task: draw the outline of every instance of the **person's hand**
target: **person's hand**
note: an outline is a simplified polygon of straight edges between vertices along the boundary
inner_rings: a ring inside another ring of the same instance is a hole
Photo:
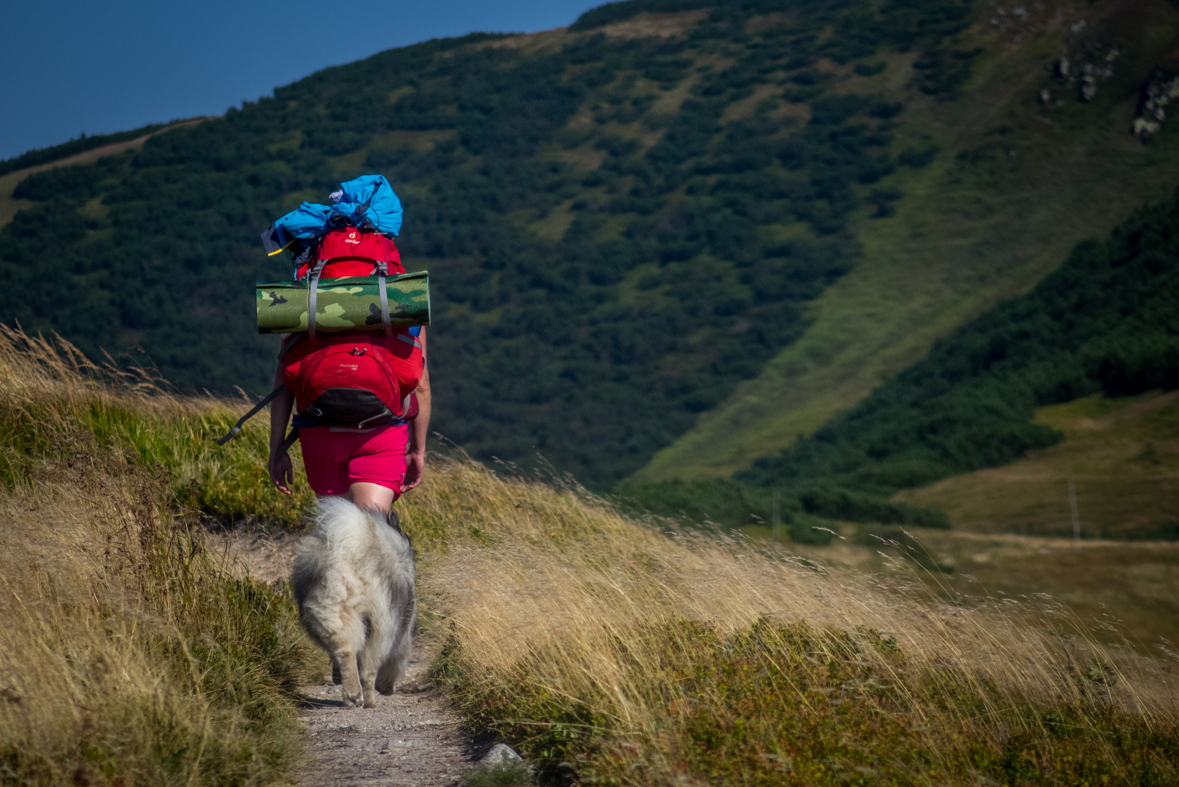
[[[290,487],[293,483],[293,466],[288,453],[284,451],[276,456],[272,453],[269,458],[268,465],[269,474],[277,489],[283,493],[288,495],[292,494]]]
[[[406,471],[402,487],[402,491],[404,492],[414,488],[420,484],[424,467],[424,461],[425,451],[409,453],[406,456]]]

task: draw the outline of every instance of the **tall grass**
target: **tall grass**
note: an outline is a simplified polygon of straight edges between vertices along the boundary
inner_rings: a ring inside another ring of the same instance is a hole
[[[577,489],[496,476],[460,458],[442,462],[421,490],[407,499],[402,522],[422,540],[444,548],[424,557],[424,599],[447,643],[434,668],[475,727],[495,729],[558,772],[575,773],[583,782],[643,785],[682,783],[804,784],[1171,783],[1179,778],[1176,696],[1162,665],[1051,629],[1052,615],[1076,628],[1067,611],[1046,601],[1034,616],[1003,603],[970,606],[932,594],[921,581],[899,582],[814,565],[736,538],[686,533],[624,518],[607,504]]]
[[[1179,711],[1168,665],[1067,632],[1084,628],[1049,600],[1036,610],[933,593],[924,582],[888,580],[789,556],[738,538],[686,533],[655,520],[637,521],[561,478],[546,483],[492,472],[461,456],[433,457],[423,485],[398,503],[403,523],[419,548],[422,620],[442,647],[433,669],[473,728],[507,737],[557,778],[624,785],[691,784],[1163,784],[1179,782]],[[290,602],[260,586],[221,574],[174,512],[194,505],[215,516],[296,523],[312,497],[280,498],[265,480],[265,424],[255,423],[226,450],[211,442],[234,421],[230,403],[175,397],[146,375],[95,368],[68,349],[9,332],[0,336],[0,507],[4,521],[3,611],[15,635],[0,643],[0,769],[14,783],[262,783],[278,780],[293,761],[288,691],[302,662]]]
[[[241,434],[226,446],[218,446],[213,440],[226,432],[250,403],[178,395],[147,368],[121,368],[112,362],[97,366],[65,341],[37,337],[0,325],[0,486],[11,488],[38,482],[31,456],[68,460],[72,434],[89,433],[102,448],[126,453],[133,462],[166,470],[169,484],[181,503],[194,505],[228,520],[254,518],[296,527],[315,499],[305,485],[292,501],[273,493],[266,471],[268,440],[264,414],[255,418]],[[298,448],[291,453],[298,473],[302,471]]]
[[[188,491],[162,468],[196,468],[191,459],[200,453],[184,436],[227,417],[211,414],[210,406],[166,395],[146,380],[123,378],[93,367],[66,348],[6,331],[0,338],[0,611],[5,626],[0,641],[0,783],[7,785],[259,785],[288,783],[301,751],[293,694],[309,657],[290,600],[255,582],[234,576],[204,548],[192,512],[180,498]]]

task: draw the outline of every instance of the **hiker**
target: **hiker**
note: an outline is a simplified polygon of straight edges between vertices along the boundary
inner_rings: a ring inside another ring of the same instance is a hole
[[[420,483],[425,463],[425,445],[431,408],[430,389],[426,357],[426,329],[421,327],[418,337],[422,346],[423,365],[421,379],[416,390],[419,414],[411,421],[363,429],[358,428],[308,425],[296,415],[293,426],[298,428],[308,483],[316,494],[322,496],[343,496],[360,508],[387,511],[397,498]],[[291,495],[290,485],[293,481],[293,467],[288,453],[282,447],[294,400],[293,394],[284,388],[271,404],[269,473],[278,490]],[[276,387],[283,384],[281,361],[273,381]]]
[[[296,265],[293,281],[259,282],[256,289],[259,332],[284,334],[274,378],[274,389],[217,442],[223,445],[239,433],[247,420],[271,402],[269,474],[279,491],[290,495],[294,469],[287,451],[299,439],[309,484],[318,496],[342,496],[361,508],[386,512],[402,493],[419,485],[422,477],[431,401],[426,361],[426,330],[429,320],[428,273],[406,274],[393,238],[401,227],[402,207],[383,175],[367,175],[344,183],[331,197],[333,205],[304,204],[279,219],[261,237],[269,256],[285,251]],[[291,433],[285,430],[295,409]]]

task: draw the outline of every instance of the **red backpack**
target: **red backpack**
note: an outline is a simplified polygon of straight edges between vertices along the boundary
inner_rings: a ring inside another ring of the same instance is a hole
[[[413,394],[424,372],[423,346],[416,331],[408,328],[393,328],[386,319],[384,332],[346,332],[315,336],[313,316],[307,333],[291,334],[283,343],[279,355],[284,385],[294,396],[301,425],[377,426],[417,417],[417,400]],[[377,275],[383,280],[388,273],[405,273],[394,241],[379,233],[351,226],[329,231],[296,272],[296,279],[311,277],[310,315],[315,313],[315,289],[318,279]],[[224,445],[242,430],[245,423],[278,395],[284,387],[280,385],[245,414],[217,444]],[[283,440],[282,451],[287,450],[298,436],[298,426]]]
[[[315,335],[313,321],[307,334],[294,334],[283,346],[280,356],[284,383],[295,397],[296,409],[304,425],[374,426],[416,417],[416,398],[411,397],[423,374],[422,344],[416,335],[406,328],[395,328],[386,323],[385,332],[352,332]],[[320,279],[404,273],[394,241],[379,233],[354,227],[346,227],[327,232],[310,260],[297,269],[296,279],[311,278],[313,311],[315,286]]]
[[[302,279],[311,273],[316,263],[323,262],[322,278],[377,275],[379,262],[386,263],[388,273],[404,273],[398,250],[393,241],[385,235],[352,227],[345,227],[330,231],[324,235],[311,259],[299,266],[295,274],[296,280]]]

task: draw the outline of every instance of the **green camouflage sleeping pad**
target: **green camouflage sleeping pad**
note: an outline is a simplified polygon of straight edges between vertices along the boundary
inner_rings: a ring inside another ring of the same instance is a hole
[[[378,276],[320,279],[317,292],[315,326],[317,332],[368,331],[383,330]],[[258,282],[256,288],[258,333],[289,333],[307,331],[310,287],[307,281],[280,281],[276,282]],[[430,310],[428,273],[424,271],[386,277],[386,290],[392,327],[398,327],[430,324]]]

